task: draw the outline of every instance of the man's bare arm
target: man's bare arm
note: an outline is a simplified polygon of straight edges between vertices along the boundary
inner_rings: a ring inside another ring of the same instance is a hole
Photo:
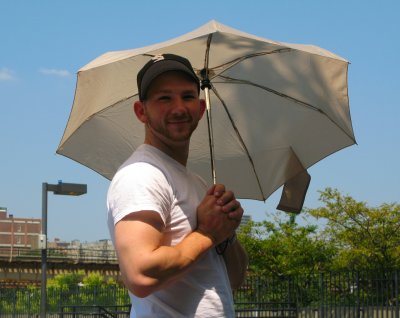
[[[120,268],[124,282],[130,291],[139,297],[145,297],[166,285],[175,279],[188,268],[201,255],[213,246],[213,241],[207,236],[198,232],[193,232],[187,236],[184,240],[174,247],[166,246],[161,246],[163,224],[161,218],[156,212],[150,211],[140,211],[132,214],[125,218],[116,225],[115,232],[116,249],[118,255]]]
[[[232,289],[236,289],[240,287],[243,283],[245,279],[248,265],[248,255],[244,249],[236,239],[235,241],[228,246],[223,255]]]
[[[115,241],[122,277],[128,289],[138,297],[145,297],[155,291],[164,287],[184,273],[202,255],[212,247],[229,237],[236,226],[235,222],[228,219],[228,215],[221,212],[224,205],[229,204],[233,197],[230,192],[224,192],[224,188],[216,186],[209,190],[197,210],[198,218],[198,228],[187,236],[178,244],[174,246],[161,246],[162,239],[163,223],[159,214],[153,211],[143,211],[132,213],[116,224],[115,229]],[[224,194],[216,196],[214,192]]]

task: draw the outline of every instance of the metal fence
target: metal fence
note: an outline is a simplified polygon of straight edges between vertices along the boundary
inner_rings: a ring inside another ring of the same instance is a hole
[[[101,305],[77,305],[75,306],[62,306],[58,314],[58,318],[76,318],[84,316],[85,317],[97,317],[126,318],[130,313],[130,305],[105,306]]]
[[[294,276],[263,279],[249,275],[245,284],[238,290],[234,292],[234,296],[236,311],[236,317],[284,317],[319,318],[347,317],[374,318],[400,318],[399,303],[399,271],[394,271],[373,272],[339,272],[321,273],[313,275]],[[48,289],[48,309],[49,317],[83,317],[84,312],[88,318],[89,311],[94,312],[94,306],[101,306],[110,312],[113,306],[125,306],[130,303],[126,289],[115,286],[104,286],[96,288],[90,288],[85,286],[71,290]],[[13,289],[0,287],[0,317],[11,318],[20,318],[37,317],[40,305],[40,290],[36,288]],[[68,315],[74,311],[76,316]],[[76,312],[83,312],[80,316]]]
[[[52,288],[47,288],[47,312],[49,317],[70,317],[93,316],[92,313],[100,308],[97,307],[103,307],[103,311],[108,310],[115,312],[115,307],[126,307],[129,302],[129,297],[126,289],[115,285],[94,287],[77,287],[72,289]],[[40,288],[0,288],[0,317],[9,318],[37,318],[40,311]],[[80,316],[75,315],[79,310]]]
[[[245,286],[239,290],[234,292],[235,300],[238,309],[244,308],[253,310],[253,317],[293,317],[316,318],[346,317],[379,318],[400,318],[399,271],[350,272],[333,272],[265,279],[255,278],[250,278]],[[276,310],[265,312],[268,304],[275,304]],[[277,308],[276,304],[281,304]]]

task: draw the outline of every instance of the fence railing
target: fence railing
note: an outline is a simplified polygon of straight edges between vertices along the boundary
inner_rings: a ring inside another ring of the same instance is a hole
[[[59,318],[74,318],[83,317],[97,317],[118,318],[127,317],[130,312],[130,305],[112,306],[90,305],[75,305],[73,306],[61,306],[59,314]]]
[[[388,271],[376,272],[336,272],[263,279],[249,275],[244,285],[234,292],[234,299],[238,317],[284,317],[319,318],[344,317],[381,318],[400,318],[399,271]],[[85,286],[72,289],[59,289],[49,288],[47,295],[47,308],[49,313],[61,318],[62,309],[82,306],[104,306],[123,306],[129,304],[129,298],[126,289],[112,285],[93,288]],[[0,317],[26,318],[33,317],[38,314],[40,301],[40,290],[36,288],[23,288],[15,289],[0,287]]]
[[[319,273],[311,275],[303,275],[264,279],[250,278],[243,287],[234,292],[235,303],[250,309],[258,310],[262,304],[278,303],[283,304],[293,304],[297,311],[297,317],[325,318],[330,317],[347,317],[400,318],[399,270],[394,271],[348,272],[337,272]],[[288,315],[294,311],[290,307],[286,312],[286,317],[293,317]]]
[[[47,248],[47,257],[48,261],[59,262],[82,263],[87,263],[91,262],[98,263],[117,263],[116,253],[114,249],[96,248],[90,248],[70,247],[66,248]],[[0,259],[10,261],[40,261],[41,257],[41,249],[33,249],[14,247],[13,249],[2,247],[0,247]]]

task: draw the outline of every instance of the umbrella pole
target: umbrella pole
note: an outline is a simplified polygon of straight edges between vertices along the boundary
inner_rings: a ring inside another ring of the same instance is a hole
[[[211,107],[209,91],[209,84],[207,85],[202,85],[202,89],[204,90],[205,96],[206,105],[207,119],[208,128],[209,144],[210,149],[211,167],[213,184],[216,184],[215,160],[214,149],[213,129],[212,128]]]

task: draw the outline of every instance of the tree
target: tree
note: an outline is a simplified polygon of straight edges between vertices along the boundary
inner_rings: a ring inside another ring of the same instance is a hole
[[[309,214],[317,218],[325,219],[327,222],[324,232],[326,239],[334,242],[338,250],[338,254],[334,261],[333,266],[334,269],[352,269],[356,270],[365,269],[380,269],[378,270],[398,268],[400,264],[400,204],[389,204],[385,203],[377,207],[370,207],[364,202],[360,202],[347,195],[343,195],[336,189],[328,188],[320,192],[320,201],[324,203],[324,207],[306,210]]]
[[[309,225],[301,226],[297,224],[294,215],[278,214],[274,222],[265,221],[261,222],[249,222],[249,224],[241,228],[238,235],[249,256],[249,270],[259,276],[281,276],[295,274],[311,274],[315,272],[327,269],[330,265],[332,257],[336,254],[331,242],[326,242],[319,238],[316,225]]]

